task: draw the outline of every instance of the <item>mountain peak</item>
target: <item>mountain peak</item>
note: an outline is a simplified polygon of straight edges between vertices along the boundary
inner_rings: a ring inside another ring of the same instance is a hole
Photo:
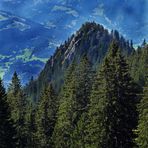
[[[56,90],[59,91],[63,82],[64,73],[71,63],[74,61],[79,64],[80,59],[85,55],[86,55],[93,65],[94,68],[98,67],[105,55],[108,50],[110,44],[115,37],[115,35],[119,36],[115,38],[119,41],[119,45],[125,54],[129,54],[132,50],[128,43],[127,42],[122,36],[122,39],[116,31],[109,33],[107,29],[106,29],[101,25],[94,22],[85,22],[87,23],[83,24],[81,28],[74,34],[63,44],[57,48],[54,54],[48,61],[45,66],[45,67],[40,74],[38,79],[34,82],[35,87],[40,89],[36,91],[40,93],[40,92],[42,88],[46,83],[51,82]]]

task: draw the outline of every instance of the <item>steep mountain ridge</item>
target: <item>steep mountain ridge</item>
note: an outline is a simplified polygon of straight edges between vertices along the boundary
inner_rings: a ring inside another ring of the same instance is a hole
[[[119,35],[118,31],[111,31],[111,33],[101,25],[94,22],[88,22],[84,24],[83,24],[81,28],[67,40],[64,44],[57,48],[57,49],[54,55],[49,59],[44,68],[37,79],[35,81],[31,82],[27,88],[28,92],[29,92],[29,96],[33,96],[34,99],[38,98],[40,94],[41,91],[47,83],[51,82],[56,90],[59,91],[63,82],[64,74],[66,70],[73,61],[77,62],[78,64],[80,60],[83,55],[87,55],[88,58],[91,62],[94,68],[98,67],[105,55],[112,40],[115,39],[118,41],[120,46],[123,50],[124,54],[128,54],[132,52],[133,48],[129,45],[129,42],[125,40],[122,36]],[[33,95],[38,94],[35,96]]]

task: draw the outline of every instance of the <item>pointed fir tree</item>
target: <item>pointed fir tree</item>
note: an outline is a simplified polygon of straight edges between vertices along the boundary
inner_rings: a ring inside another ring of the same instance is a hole
[[[139,146],[137,147],[143,148],[147,148],[148,146],[148,79],[147,77],[147,81],[143,91],[143,96],[138,106],[139,114],[138,129],[137,127],[136,134],[137,134],[136,143]]]
[[[140,47],[136,50],[134,51],[132,55],[130,55],[128,61],[131,75],[134,79],[141,87],[142,89],[145,85],[147,73],[148,56],[148,45],[143,46],[145,47]]]
[[[15,72],[12,78],[12,81],[8,89],[8,98],[7,100],[9,104],[11,111],[11,119],[14,121],[17,132],[17,137],[18,141],[17,145],[21,148],[25,147],[27,143],[27,139],[26,134],[27,136],[26,130],[25,119],[26,111],[26,107],[27,103],[25,95],[22,90],[20,81],[16,72]]]
[[[110,47],[109,52],[105,59],[101,69],[98,74],[92,90],[90,107],[88,115],[89,119],[86,131],[88,133],[86,137],[87,144],[86,147],[100,147],[107,148],[105,147],[113,148],[117,148],[122,147],[124,148],[129,147],[133,147],[133,141],[134,135],[132,130],[136,127],[137,114],[136,110],[137,96],[138,91],[137,86],[132,80],[129,74],[128,70],[128,66],[124,58],[121,54],[117,44],[114,40]]]
[[[88,59],[87,56],[88,55],[84,55],[80,61],[79,65],[76,68],[75,72],[76,82],[75,82],[77,86],[76,85],[77,89],[77,95],[76,93],[77,101],[76,99],[78,106],[78,108],[80,115],[84,112],[86,111],[88,106],[87,106],[89,102],[90,93],[93,81],[93,73],[92,69],[91,64]],[[78,116],[79,118],[79,115]]]
[[[27,138],[27,147],[31,148],[36,146],[36,139],[35,135],[36,131],[35,116],[36,112],[36,105],[35,105],[31,102],[29,102],[27,106],[27,110],[26,114],[25,119]]]
[[[76,82],[74,83],[77,83],[76,90],[77,88],[76,95],[76,115],[78,116],[76,116],[74,121],[75,127],[73,134],[74,144],[75,147],[83,147],[85,143],[84,139],[85,135],[84,129],[85,127],[85,120],[87,117],[88,105],[90,101],[90,95],[92,87],[94,72],[92,70],[91,64],[88,59],[86,55],[84,55],[81,60],[79,64],[76,69]]]
[[[81,118],[82,114],[86,112],[90,94],[91,86],[92,81],[91,66],[86,56],[84,56],[81,60],[79,64],[79,66],[74,67],[74,65],[71,66],[68,72],[62,92],[61,101],[59,108],[57,123],[55,129],[54,135],[55,139],[55,147],[59,147],[61,144],[61,147],[79,147],[84,144],[83,143],[83,139],[81,135],[82,129],[83,128],[79,128],[79,121]]]
[[[36,96],[37,92],[37,91],[34,78],[33,79],[33,75],[30,79],[29,83],[27,84],[25,88],[25,92],[27,93],[29,99],[33,100],[36,104],[37,100]]]
[[[71,133],[72,133],[74,129],[73,122],[74,110],[76,94],[75,95],[76,89],[74,75],[75,68],[75,64],[73,63],[72,63],[67,72],[65,77],[64,84],[62,90],[60,94],[60,99],[59,106],[57,114],[57,119],[53,134],[52,139],[54,145],[53,147],[57,148],[61,147],[62,148],[68,148],[73,144],[72,141],[72,137]]]
[[[104,79],[103,80],[104,75],[103,75],[105,72],[102,64],[102,68],[98,71],[94,81],[90,98],[89,110],[87,115],[87,119],[85,120],[84,127],[85,125],[84,131],[85,135],[84,139],[85,143],[85,147],[90,148],[97,148],[95,147],[101,148],[106,147],[102,145],[105,138],[106,140],[106,133],[105,124],[104,120],[106,119],[105,114],[105,108],[107,104],[107,100],[105,95],[106,91],[105,84],[106,83]]]
[[[16,147],[16,143],[15,134],[16,134],[15,129],[13,125],[13,123],[11,119],[10,118],[10,111],[6,98],[6,93],[2,83],[2,81],[0,78],[0,147],[3,148],[10,148],[8,147],[14,148]]]
[[[55,93],[51,84],[45,88],[41,95],[37,109],[36,116],[36,123],[37,131],[36,133],[37,147],[51,147],[52,142],[51,139],[53,132],[55,124],[56,119],[57,105],[57,97]]]

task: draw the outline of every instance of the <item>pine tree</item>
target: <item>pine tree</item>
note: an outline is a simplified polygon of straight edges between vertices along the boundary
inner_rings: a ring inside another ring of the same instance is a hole
[[[55,129],[54,135],[55,139],[55,147],[60,147],[58,146],[65,147],[81,147],[83,144],[82,128],[79,128],[81,117],[87,110],[87,105],[89,101],[91,86],[92,81],[91,66],[86,56],[84,56],[81,60],[78,67],[77,65],[75,69],[73,64],[68,72],[65,82],[62,92],[61,101],[59,108],[57,123]]]
[[[29,81],[30,82],[26,85],[25,90],[26,94],[27,93],[29,99],[33,100],[35,103],[37,102],[37,98],[36,97],[37,91],[36,87],[34,83],[35,83],[35,81],[33,77],[34,76],[32,76]]]
[[[37,144],[35,135],[36,129],[35,119],[36,109],[36,105],[32,105],[34,104],[31,102],[29,104],[28,102],[27,108],[27,112],[25,118],[26,124],[27,138],[27,147],[31,148],[36,146],[36,142]]]
[[[16,127],[17,132],[18,146],[21,148],[25,147],[26,143],[27,143],[26,130],[25,119],[26,111],[26,107],[27,103],[25,95],[22,90],[20,81],[18,77],[16,72],[15,72],[12,78],[12,81],[8,89],[8,99],[7,99],[10,106],[11,112],[11,118],[14,122]]]
[[[129,60],[128,61],[131,75],[134,79],[141,87],[142,89],[145,85],[147,72],[148,54],[148,45],[143,46],[145,47],[138,47],[138,49],[134,51],[134,53],[133,54],[129,56]]]
[[[148,146],[148,79],[147,82],[144,88],[143,93],[143,97],[140,102],[138,106],[139,111],[139,115],[138,128],[136,131],[136,132],[138,136],[136,139],[136,141],[137,145],[141,148],[147,148]]]
[[[53,132],[55,124],[56,119],[57,105],[57,98],[55,93],[51,84],[49,86],[45,88],[41,96],[37,110],[36,117],[36,122],[37,130],[36,135],[37,139],[37,147],[51,147],[52,142],[51,139]]]
[[[89,98],[92,85],[93,81],[93,73],[92,69],[91,64],[88,59],[86,55],[84,55],[81,60],[79,64],[76,68],[75,76],[76,78],[76,82],[74,82],[78,85],[76,86],[77,88],[77,96],[76,94],[77,99],[78,100],[76,100],[79,106],[78,110],[82,111],[80,113],[80,114],[86,111],[87,110],[87,106],[89,102]]]
[[[6,99],[6,95],[5,90],[2,83],[2,81],[0,78],[0,147],[3,148],[7,148],[12,147],[10,148],[15,148],[16,144],[15,133],[16,135],[15,129],[13,125],[13,123],[11,119],[10,118],[10,110]]]
[[[75,85],[74,73],[75,69],[75,65],[73,62],[72,64],[68,70],[65,79],[64,84],[62,90],[60,94],[60,98],[59,107],[57,115],[57,119],[54,131],[52,138],[52,139],[54,143],[54,147],[57,148],[61,147],[62,148],[68,148],[72,145],[72,141],[71,134],[73,132],[74,128],[72,121],[73,121],[74,115],[73,116],[74,111],[75,101],[74,101],[76,97],[75,94],[76,90]]]
[[[91,64],[88,59],[86,55],[84,55],[81,60],[79,66],[77,66],[76,71],[76,79],[77,83],[76,90],[77,88],[76,95],[76,115],[77,115],[75,119],[75,129],[73,133],[74,145],[76,147],[83,147],[85,143],[84,136],[85,138],[85,131],[84,133],[85,124],[85,120],[87,117],[88,105],[90,101],[90,95],[92,87],[94,72],[92,70]]]
[[[102,148],[103,146],[103,140],[106,139],[106,130],[104,126],[105,126],[105,122],[104,121],[106,117],[105,116],[105,108],[107,104],[106,95],[105,97],[106,90],[105,85],[105,81],[103,78],[103,72],[104,74],[103,67],[97,74],[97,75],[94,82],[91,94],[90,101],[89,109],[87,117],[88,117],[85,121],[84,127],[85,125],[84,132],[86,133],[85,140],[85,147],[92,148],[97,148],[95,147]]]
[[[88,115],[89,117],[88,124],[86,129],[87,135],[85,140],[87,141],[87,147],[102,147],[117,148],[122,147],[124,148],[133,146],[133,142],[132,139],[134,135],[132,131],[136,125],[137,114],[136,109],[137,97],[136,92],[137,94],[137,86],[132,80],[129,74],[128,70],[128,66],[124,58],[121,54],[117,44],[114,40],[110,47],[109,52],[105,59],[101,69],[98,74],[92,90],[90,107]]]

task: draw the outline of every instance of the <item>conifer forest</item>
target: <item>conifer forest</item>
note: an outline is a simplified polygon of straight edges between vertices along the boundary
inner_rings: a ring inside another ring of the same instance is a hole
[[[99,23],[98,20],[87,20],[81,23],[81,26],[71,33],[65,31],[61,26],[61,30],[55,29],[54,24],[50,24],[54,29],[48,29],[42,25],[37,24],[42,19],[36,18],[36,24],[32,17],[32,21],[28,19],[28,27],[21,24],[25,21],[13,15],[12,10],[16,16],[18,6],[15,10],[10,8],[11,0],[7,2],[7,7],[4,5],[6,1],[2,0],[3,10],[0,4],[0,44],[1,46],[0,50],[0,143],[0,148],[148,148],[148,45],[146,37],[141,39],[139,44],[134,42],[136,37],[129,40],[119,28],[112,28],[106,27],[104,23]],[[70,19],[69,15],[78,18],[76,11],[72,10],[73,7],[82,10],[75,4],[85,6],[83,9],[89,8],[82,1],[70,0],[62,3],[62,0],[48,2],[48,0],[44,4],[45,11],[49,3],[56,3],[52,11],[57,21],[59,15],[58,10],[63,15],[63,10],[67,14],[62,22],[66,22]],[[54,52],[49,57],[48,53],[50,49],[46,47],[47,43],[47,38],[51,39],[50,34],[58,35],[57,40],[63,40],[56,48]],[[32,8],[37,9],[43,5],[42,1],[38,1],[33,5],[32,0],[30,2],[30,12],[27,8],[29,15]],[[99,14],[107,18],[107,14],[105,14],[105,3],[99,7]],[[36,34],[36,38],[30,40],[30,32],[25,32],[30,24],[33,28],[31,34]],[[16,47],[17,51],[13,52],[9,51],[9,55],[6,56],[7,46]],[[14,38],[13,41],[4,42],[4,38],[10,39],[5,35],[9,33]],[[11,31],[8,29],[10,21],[12,25]],[[11,10],[6,17],[6,9]],[[19,8],[20,16],[25,18]],[[1,27],[8,24],[4,30]],[[45,64],[43,61],[48,54]],[[16,27],[19,27],[20,31],[19,33]],[[25,48],[22,52],[18,50]],[[17,46],[12,46],[12,42]],[[39,56],[36,54],[37,48]],[[133,28],[133,32],[137,31]],[[28,73],[24,73],[25,69]],[[139,38],[142,36],[139,33]],[[110,4],[113,9],[114,7]]]

